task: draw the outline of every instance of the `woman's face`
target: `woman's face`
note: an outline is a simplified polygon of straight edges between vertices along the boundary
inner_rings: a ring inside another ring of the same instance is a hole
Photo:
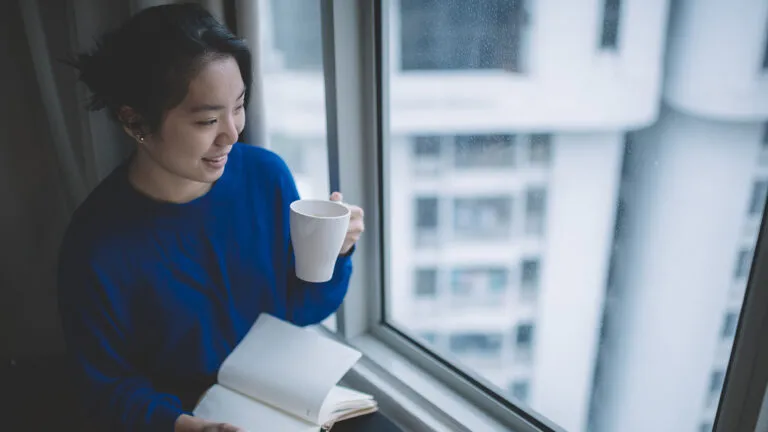
[[[183,179],[201,183],[213,183],[223,174],[227,159],[227,155],[243,130],[245,122],[244,105],[245,86],[237,63],[233,57],[229,56],[207,62],[189,84],[188,93],[181,103],[167,112],[158,133],[150,135],[141,146],[143,150],[156,165],[176,180]]]

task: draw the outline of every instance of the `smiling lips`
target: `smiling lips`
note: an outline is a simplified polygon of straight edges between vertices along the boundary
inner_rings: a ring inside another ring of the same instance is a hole
[[[227,155],[225,153],[224,155],[212,157],[204,157],[203,159],[210,162],[218,162],[222,161],[227,158]]]
[[[214,168],[220,168],[224,166],[226,162],[228,157],[226,153],[223,155],[211,157],[204,157],[202,158],[205,163],[210,166]]]

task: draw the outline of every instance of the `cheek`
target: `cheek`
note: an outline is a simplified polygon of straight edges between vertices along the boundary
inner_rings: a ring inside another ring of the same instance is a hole
[[[194,125],[176,125],[163,130],[163,142],[160,144],[162,156],[168,163],[174,164],[183,163],[182,161],[197,160],[209,150],[211,141],[215,135],[215,128],[205,128]]]

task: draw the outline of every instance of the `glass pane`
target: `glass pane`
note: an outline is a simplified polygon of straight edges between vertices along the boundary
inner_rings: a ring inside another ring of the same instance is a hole
[[[386,191],[384,214],[392,230],[385,232],[386,320],[500,396],[544,416],[571,432],[698,431],[712,427],[738,324],[768,190],[768,95],[759,74],[768,26],[765,5],[739,11],[714,1],[669,12],[670,3],[618,0],[546,3],[529,0],[390,0],[383,43],[387,57],[388,141],[383,143]],[[706,29],[729,27],[715,34]],[[676,17],[667,26],[667,13]]]
[[[259,54],[262,67],[264,100],[268,147],[280,155],[286,162],[294,175],[300,195],[304,198],[327,199],[330,194],[328,176],[325,97],[322,57],[322,43],[320,9],[320,0],[259,0],[259,23],[264,38],[261,42],[262,50],[253,50]]]
[[[330,194],[327,155],[325,92],[323,75],[320,0],[259,0],[259,22],[262,38],[260,49],[253,49],[254,55],[258,55],[262,66],[264,102],[266,122],[267,147],[281,156],[292,170],[301,198],[327,199]],[[322,323],[332,330],[336,328],[335,313]]]

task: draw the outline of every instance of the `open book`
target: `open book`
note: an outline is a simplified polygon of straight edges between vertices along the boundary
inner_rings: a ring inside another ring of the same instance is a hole
[[[193,412],[195,416],[212,421],[229,423],[249,431],[316,432],[322,429],[328,430],[336,422],[377,411],[377,405],[371,396],[336,384],[361,356],[359,352],[311,330],[298,327],[267,314],[261,314],[246,336],[223,362],[218,374],[218,382],[206,392]]]

